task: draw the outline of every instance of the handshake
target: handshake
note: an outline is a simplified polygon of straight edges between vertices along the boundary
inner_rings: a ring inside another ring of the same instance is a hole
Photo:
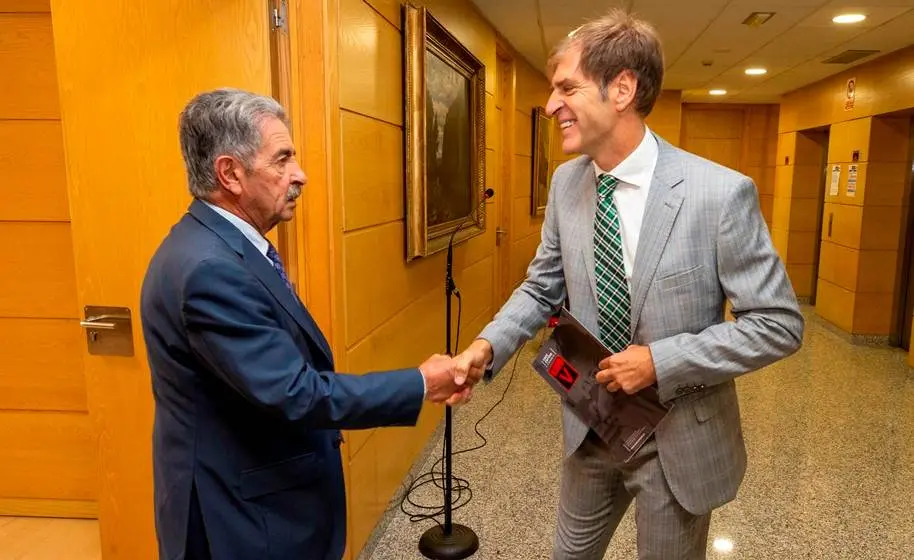
[[[455,357],[437,354],[433,355],[419,366],[419,370],[425,380],[426,394],[425,399],[437,403],[445,403],[451,406],[465,402],[471,397],[473,386],[482,378],[486,365],[492,360],[492,348],[488,341],[481,339],[477,339],[463,352]]]

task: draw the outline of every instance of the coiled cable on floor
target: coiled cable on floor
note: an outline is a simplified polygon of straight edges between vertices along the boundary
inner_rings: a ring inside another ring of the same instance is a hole
[[[428,471],[410,481],[400,500],[400,508],[403,513],[409,516],[410,521],[414,523],[428,520],[432,520],[441,525],[437,517],[443,515],[445,509],[444,504],[433,506],[429,506],[418,502],[415,496],[421,488],[434,485],[436,489],[442,491],[435,493],[437,500],[441,500],[445,482],[444,463],[444,442],[442,438],[442,450],[441,455],[435,462]],[[526,345],[526,341],[516,352],[508,381],[500,397],[474,425],[474,431],[482,443],[473,447],[460,450],[452,453],[452,457],[481,449],[488,443],[486,438],[479,430],[480,425],[503,401],[513,381],[517,366],[518,360]],[[452,512],[467,505],[472,500],[472,488],[467,480],[454,475],[452,479]],[[545,328],[540,340],[545,337]],[[410,508],[414,511],[408,511],[407,502]],[[459,327],[457,337],[459,341]]]

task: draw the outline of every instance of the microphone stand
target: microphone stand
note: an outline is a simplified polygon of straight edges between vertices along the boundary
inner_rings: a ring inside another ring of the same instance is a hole
[[[452,407],[447,404],[445,414],[444,448],[445,462],[444,505],[444,525],[436,525],[425,532],[419,540],[419,551],[427,558],[434,560],[461,560],[472,556],[478,549],[479,543],[477,535],[468,526],[452,523]],[[452,355],[451,338],[451,298],[456,290],[452,273],[453,241],[457,233],[469,220],[471,214],[455,229],[450,238],[447,249],[445,286],[446,304],[446,355]],[[477,214],[484,205],[486,200],[494,196],[494,190],[490,188],[484,192],[482,201],[477,209]]]

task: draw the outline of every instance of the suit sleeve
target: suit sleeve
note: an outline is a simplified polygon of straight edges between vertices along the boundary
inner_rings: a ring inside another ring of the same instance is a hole
[[[745,178],[732,190],[722,206],[717,233],[717,274],[723,290],[731,305],[735,321],[727,321],[712,326],[697,334],[679,334],[650,344],[662,401],[677,397],[676,388],[719,384],[772,363],[795,352],[802,344],[804,322],[795,295],[782,262],[774,249],[766,226],[762,219],[755,187],[750,179]]]
[[[417,368],[361,375],[348,375],[314,369],[310,355],[292,337],[275,315],[268,290],[241,264],[221,259],[211,259],[203,262],[190,272],[185,283],[183,318],[191,347],[208,367],[209,371],[248,400],[287,419],[315,429],[355,429],[379,426],[415,425],[423,402],[423,379]]]
[[[549,192],[543,225],[541,231],[541,240],[534,258],[528,267],[526,278],[496,315],[491,323],[485,327],[478,337],[489,341],[493,349],[492,371],[499,371],[522,343],[531,338],[544,325],[551,314],[565,299],[565,283],[555,200],[556,185],[562,184],[558,177],[563,168],[559,168],[553,178],[553,186]]]

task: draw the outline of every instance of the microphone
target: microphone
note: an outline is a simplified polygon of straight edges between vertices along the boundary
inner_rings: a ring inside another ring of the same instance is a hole
[[[444,447],[445,468],[444,473],[444,524],[431,527],[420,538],[419,549],[424,557],[435,560],[458,560],[467,558],[477,551],[479,544],[478,537],[472,529],[466,526],[452,522],[452,407],[446,406],[445,416]],[[455,285],[452,274],[453,242],[456,235],[475,213],[471,212],[458,226],[450,236],[447,250],[445,287],[446,305],[445,323],[446,341],[446,355],[452,355],[451,338],[451,296],[455,295],[460,302],[460,294]],[[486,188],[476,209],[476,215],[488,199],[494,196],[494,189]],[[459,344],[459,330],[460,314],[458,310],[458,321],[457,330]]]
[[[475,213],[470,212],[452,233],[449,240],[447,253],[446,266],[446,289],[448,301],[451,293],[460,299],[460,293],[453,281],[452,272],[453,246],[453,242],[456,235],[470,220]],[[495,191],[491,188],[486,188],[483,192],[480,202],[477,206],[476,210],[477,216],[479,211],[488,199],[494,197]],[[450,345],[449,341],[450,337],[448,334],[448,355],[450,355]]]
[[[450,236],[448,247],[450,253],[453,241],[456,235],[473,216],[473,212],[471,212],[458,226]],[[482,194],[481,200],[476,209],[477,214],[481,207],[485,204],[485,201],[495,196],[495,190],[491,188],[486,188]]]

